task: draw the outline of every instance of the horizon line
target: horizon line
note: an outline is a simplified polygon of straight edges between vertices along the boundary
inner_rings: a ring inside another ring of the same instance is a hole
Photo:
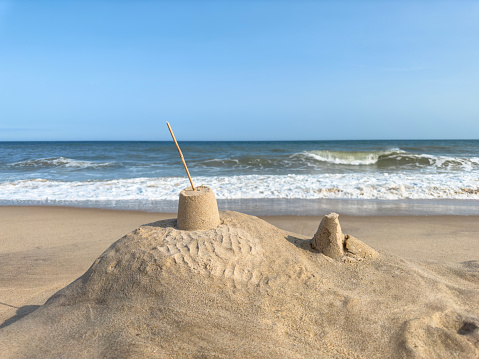
[[[394,139],[386,138],[384,139],[331,139],[323,140],[325,139],[289,140],[183,140],[183,139],[178,142],[340,142],[363,141],[477,141],[479,138],[451,138],[417,139]],[[27,142],[170,142],[173,140],[168,140],[0,140],[0,143]]]

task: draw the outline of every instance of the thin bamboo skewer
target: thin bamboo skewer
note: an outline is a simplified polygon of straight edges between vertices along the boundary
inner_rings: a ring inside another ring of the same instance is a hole
[[[166,122],[172,137],[174,141],[181,159],[185,169],[188,177],[191,184],[192,189],[195,190],[195,188],[193,184],[192,179],[189,172],[185,161],[182,153],[175,137],[172,130],[170,125],[169,122]]]

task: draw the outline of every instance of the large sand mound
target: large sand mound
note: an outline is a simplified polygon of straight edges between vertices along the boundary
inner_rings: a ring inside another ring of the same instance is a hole
[[[76,358],[207,357],[242,358],[265,357],[308,358],[479,358],[479,266],[476,261],[455,267],[447,267],[434,262],[413,263],[382,253],[374,258],[355,260],[354,256],[335,260],[313,250],[310,239],[283,231],[255,217],[233,212],[222,212],[222,223],[217,229],[191,232],[175,229],[176,220],[161,221],[143,226],[116,242],[98,258],[84,275],[50,298],[46,304],[22,319],[0,330],[1,358]]]

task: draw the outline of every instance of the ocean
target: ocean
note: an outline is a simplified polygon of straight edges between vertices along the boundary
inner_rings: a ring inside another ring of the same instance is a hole
[[[179,142],[195,185],[208,185],[215,192],[220,208],[238,210],[253,214],[298,215],[314,215],[331,210],[346,214],[363,215],[444,214],[479,215],[479,140],[405,140],[401,141],[284,141],[258,142]],[[55,205],[142,210],[175,213],[179,191],[190,185],[173,141],[160,142],[0,142],[0,205]]]

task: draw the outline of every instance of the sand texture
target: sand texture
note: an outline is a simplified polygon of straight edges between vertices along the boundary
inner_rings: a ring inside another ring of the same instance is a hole
[[[209,187],[203,186],[199,186],[194,191],[191,186],[181,191],[179,197],[177,227],[183,230],[206,230],[215,228],[219,225],[220,220],[216,198],[213,192]]]
[[[141,226],[112,245],[97,259],[83,276],[55,294],[42,306],[23,318],[0,329],[1,358],[139,358],[144,357],[247,358],[479,358],[479,265],[477,261],[468,261],[461,264],[442,264],[438,262],[405,260],[381,251],[373,257],[357,258],[353,252],[369,248],[354,237],[346,250],[350,255],[333,260],[312,248],[311,237],[284,231],[258,218],[234,212],[221,212],[221,223],[217,228],[204,231],[181,231],[176,228],[176,220],[165,220]]]

